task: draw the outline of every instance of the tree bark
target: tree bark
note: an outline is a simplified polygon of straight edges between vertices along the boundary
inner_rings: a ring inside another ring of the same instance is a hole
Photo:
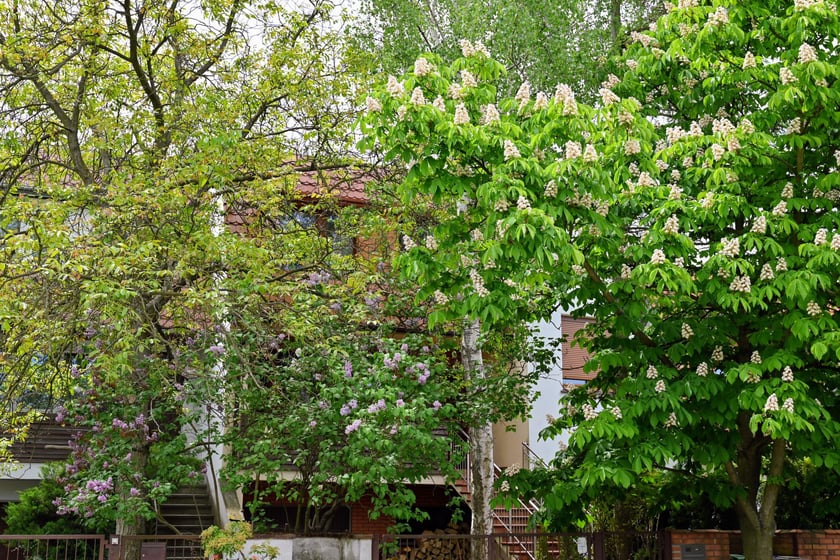
[[[493,469],[493,441],[492,424],[486,423],[479,425],[471,426],[469,431],[471,499],[471,536],[484,536],[493,534],[493,521],[490,500],[492,496],[494,474]],[[461,346],[462,361],[467,379],[479,384],[485,375],[482,353],[479,343],[480,320],[465,320]],[[489,556],[488,546],[490,542],[486,539],[475,539],[472,543],[470,555],[471,560],[486,560]]]
[[[121,560],[141,560],[141,541],[134,539],[123,538],[146,534],[146,519],[137,513],[131,514],[125,513],[117,517],[115,531],[120,538]],[[132,453],[132,462],[137,472],[144,472],[147,460],[147,449],[134,449]],[[117,489],[118,493],[127,499],[130,494],[130,484],[122,483]]]

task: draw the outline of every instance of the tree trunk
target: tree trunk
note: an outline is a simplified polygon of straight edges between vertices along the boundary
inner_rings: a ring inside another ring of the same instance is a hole
[[[493,443],[492,424],[486,423],[478,426],[471,426],[469,431],[471,498],[472,517],[471,522],[471,535],[476,536],[492,535],[493,531],[492,511],[490,504],[493,486]],[[465,322],[461,345],[462,360],[467,379],[480,382],[485,375],[482,353],[479,344],[480,324],[479,320]],[[485,560],[489,558],[488,539],[475,539],[472,544],[470,554],[471,560]]]
[[[120,538],[121,560],[141,560],[141,541],[133,539],[122,538],[146,534],[146,519],[141,515],[124,512],[116,518],[116,533]],[[132,454],[132,463],[136,472],[144,472],[147,460],[147,449],[133,449]],[[127,499],[129,497],[131,484],[121,483],[117,489],[120,495]]]
[[[769,527],[757,526],[750,522],[743,520],[739,511],[739,522],[741,530],[744,556],[746,560],[773,560],[773,545],[774,527]]]

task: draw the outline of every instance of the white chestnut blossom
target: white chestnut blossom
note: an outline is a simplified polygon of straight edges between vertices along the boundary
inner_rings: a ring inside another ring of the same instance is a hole
[[[501,198],[495,202],[494,206],[494,210],[498,212],[503,212],[508,210],[509,206],[509,202],[505,198]]]
[[[473,74],[466,70],[462,70],[460,74],[461,74],[462,88],[474,88],[477,86],[477,82]]]
[[[731,152],[735,152],[741,149],[740,142],[738,138],[734,136],[727,139],[727,145],[726,149]]]
[[[481,54],[488,58],[491,56],[489,51],[482,41],[479,40],[474,43],[474,48],[475,54]]]
[[[662,264],[666,262],[666,258],[664,252],[660,249],[656,249],[652,252],[650,263],[656,265]]]
[[[669,200],[680,200],[682,193],[682,189],[675,184],[671,184],[669,194]]]
[[[422,90],[420,87],[415,87],[413,91],[410,99],[410,103],[416,106],[421,106],[427,104]]]
[[[405,89],[403,85],[393,76],[389,75],[386,87],[386,91],[393,97],[397,97],[401,96],[405,94]]]
[[[681,336],[685,339],[690,339],[693,335],[694,334],[693,330],[690,325],[686,324],[688,323],[683,323],[681,326]]]
[[[760,364],[762,363],[762,359],[760,353],[757,351],[753,351],[750,359],[751,363],[756,364]]]
[[[769,263],[765,263],[762,267],[760,273],[760,280],[764,281],[771,280],[775,277],[773,270]]]
[[[575,141],[570,140],[565,143],[565,159],[573,159],[582,156],[582,148],[580,143]]]
[[[656,384],[654,388],[657,393],[662,393],[666,391],[666,385],[664,381],[665,380],[659,379]]]
[[[435,99],[432,104],[433,107],[438,110],[444,112],[446,111],[446,107],[445,102],[442,96],[438,95]]]
[[[809,316],[815,317],[820,315],[821,311],[819,304],[814,301],[810,301],[807,305],[806,310]]]
[[[830,245],[830,248],[835,251],[840,251],[840,234],[835,233],[832,238]]]
[[[674,259],[674,265],[679,268],[684,268],[685,264],[684,259],[683,257],[678,257]]]
[[[794,413],[794,402],[792,398],[787,398],[784,402],[781,407],[781,409],[786,411],[790,413]]]
[[[548,107],[548,98],[544,92],[541,91],[537,93],[533,109],[536,111],[543,110]]]
[[[818,246],[823,245],[827,243],[827,230],[824,228],[820,228],[816,233],[814,240],[814,244]]]
[[[775,393],[772,393],[768,398],[764,406],[764,411],[766,412],[779,411],[779,406],[777,397]]]
[[[500,115],[495,105],[491,103],[484,106],[482,110],[482,114],[481,123],[486,125],[500,122]]]
[[[673,144],[677,142],[685,136],[685,132],[679,127],[667,127],[666,130],[666,139],[669,144]]]
[[[706,362],[702,362],[697,366],[696,370],[696,374],[701,377],[706,377],[708,374],[708,366]]]
[[[403,245],[406,250],[410,250],[416,247],[416,243],[414,242],[412,238],[407,235],[403,235],[402,237]]]
[[[638,65],[637,61],[633,59],[628,59],[624,62],[630,70],[634,71],[637,69]]]
[[[610,411],[614,417],[618,420],[622,419],[622,412],[620,408],[616,406],[610,410]]]
[[[482,241],[484,238],[484,236],[480,229],[472,229],[470,233],[472,240],[477,241]]]
[[[719,362],[723,361],[724,357],[722,346],[716,346],[713,351],[711,358],[713,362]]]
[[[729,289],[733,291],[744,293],[751,293],[751,282],[749,276],[743,275],[745,276],[736,276],[730,284]]]
[[[715,142],[710,148],[715,161],[719,161],[724,155],[726,150],[720,145]]]
[[[786,366],[783,370],[782,375],[781,377],[782,381],[787,382],[789,383],[794,381],[794,375],[792,370],[790,366]]]
[[[462,55],[465,59],[466,58],[473,56],[476,52],[475,48],[470,41],[464,39],[460,40],[460,44]]]
[[[780,70],[780,80],[783,85],[787,85],[792,84],[798,81],[796,77],[789,68],[783,66]]]
[[[430,235],[425,238],[425,245],[430,251],[434,251],[438,249],[438,245],[436,240],[434,236]]]
[[[777,261],[775,268],[776,272],[783,272],[788,270],[786,259],[784,257],[780,257]]]
[[[814,0],[794,0],[794,7],[795,11],[801,11],[806,10],[811,7],[818,2]]]
[[[752,68],[756,66],[756,60],[752,52],[748,52],[745,54],[742,66],[743,69],[747,69]]]
[[[749,119],[745,117],[741,121],[739,125],[743,133],[747,134],[751,134],[755,132],[755,128],[753,124]]]
[[[526,210],[531,208],[531,206],[529,200],[525,197],[520,195],[518,198],[517,203],[517,208],[520,210]]]
[[[676,427],[678,424],[677,418],[675,412],[672,411],[669,415],[668,419],[665,421],[664,426],[665,428],[669,428]]]
[[[609,106],[620,101],[620,99],[612,90],[605,88],[601,88],[599,91],[604,107]]]
[[[775,216],[779,217],[784,216],[787,212],[787,202],[784,200],[782,200],[773,208],[772,213]]]
[[[419,77],[427,75],[435,71],[435,67],[426,59],[421,57],[416,60],[414,66],[414,74]]]
[[[632,155],[637,154],[641,152],[641,146],[639,141],[635,139],[630,139],[625,142],[625,155]]]
[[[738,256],[740,252],[740,244],[738,238],[729,239],[727,238],[722,238],[722,244],[723,246],[720,252],[721,255],[731,258],[734,258]]]
[[[678,219],[675,215],[671,215],[667,220],[663,228],[663,233],[670,234],[679,234],[679,223]]]
[[[546,185],[544,191],[544,195],[547,197],[552,197],[556,196],[558,191],[557,186],[554,180],[550,180]]]
[[[382,106],[379,100],[375,98],[368,96],[366,99],[366,108],[368,112],[382,112]]]
[[[658,371],[656,367],[652,365],[649,365],[646,371],[646,378],[651,379],[656,379],[658,376]]]
[[[585,420],[593,420],[597,418],[598,414],[590,404],[586,403],[582,405],[581,409],[583,413]]]
[[[620,125],[628,126],[632,124],[634,120],[633,115],[628,111],[622,109],[618,115],[618,121]]]
[[[626,264],[622,264],[621,272],[620,274],[620,278],[626,280],[631,278],[632,272],[632,268],[630,267]]]
[[[459,103],[456,107],[454,115],[454,124],[459,125],[467,124],[470,122],[469,115],[465,106],[463,103]]]
[[[787,182],[784,187],[781,193],[781,199],[791,199],[794,195],[794,190],[792,182]]]
[[[527,81],[522,83],[517,92],[514,99],[519,102],[519,108],[520,110],[527,105],[530,100],[530,85]]]
[[[518,149],[514,143],[510,140],[506,139],[504,142],[504,158],[506,161],[515,158],[522,157]]]
[[[441,305],[446,305],[449,300],[448,296],[447,296],[440,291],[436,290],[433,295],[436,304]]]
[[[397,110],[398,121],[402,121],[403,120],[407,112],[407,107],[404,105],[400,105]]]
[[[489,290],[485,287],[483,279],[475,269],[471,269],[469,275],[471,280],[475,291],[480,297],[485,297],[489,295]]]
[[[592,144],[587,144],[583,152],[583,161],[587,163],[593,163],[597,161],[598,157],[596,150]]]
[[[750,232],[758,234],[765,234],[767,227],[767,221],[764,215],[760,215],[754,222],[752,226]]]
[[[803,43],[799,48],[798,53],[798,58],[800,63],[804,64],[817,61],[818,59],[816,52],[812,46],[807,43]]]
[[[728,13],[727,9],[723,6],[719,6],[715,11],[709,14],[707,22],[711,25],[716,26],[727,24],[729,22]]]

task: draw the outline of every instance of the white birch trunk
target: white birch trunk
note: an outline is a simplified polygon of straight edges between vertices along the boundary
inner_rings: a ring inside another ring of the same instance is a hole
[[[492,424],[487,423],[479,426],[471,426],[469,431],[471,499],[472,518],[471,523],[471,535],[476,536],[492,535],[493,531],[493,521],[490,500],[492,496],[494,475],[493,468],[493,441]],[[476,319],[472,321],[465,321],[461,345],[462,360],[466,377],[479,386],[485,375],[482,353],[479,345],[480,321]],[[471,547],[471,560],[486,560],[489,556],[489,540],[475,539]]]

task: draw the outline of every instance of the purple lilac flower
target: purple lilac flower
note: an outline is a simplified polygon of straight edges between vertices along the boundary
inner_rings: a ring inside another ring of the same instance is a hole
[[[442,406],[442,404],[437,400],[435,400],[433,404],[433,408],[435,411],[439,410]]]
[[[342,406],[340,410],[340,414],[341,416],[345,416],[349,415],[351,411],[350,407],[346,404]]]
[[[345,377],[347,378],[351,378],[353,374],[353,367],[352,363],[348,360],[344,362],[344,367]]]
[[[428,373],[424,373],[418,377],[418,384],[423,385],[427,382],[429,375]]]
[[[309,425],[311,428],[315,428],[317,426],[317,422],[315,420],[311,420],[313,421],[310,421]]]
[[[221,344],[214,344],[207,348],[208,352],[218,356],[219,355],[224,354],[225,352],[224,346]]]
[[[397,400],[395,404],[396,404],[396,406],[400,407],[404,406],[405,403],[403,399],[402,400],[401,398]]]
[[[79,377],[80,376],[80,372],[79,368],[77,364],[72,364],[70,370],[71,375],[74,379]]]
[[[142,492],[138,489],[134,487],[131,487],[129,492],[130,494],[130,496],[135,497],[139,496],[141,493]]]
[[[362,422],[359,418],[345,428],[345,434],[349,434],[359,429],[360,426]]]
[[[112,421],[112,426],[116,428],[123,429],[128,429],[128,424],[122,420],[118,418],[114,418]]]
[[[400,348],[403,353],[407,353],[409,348],[407,347],[409,346],[405,343],[403,343]]]

